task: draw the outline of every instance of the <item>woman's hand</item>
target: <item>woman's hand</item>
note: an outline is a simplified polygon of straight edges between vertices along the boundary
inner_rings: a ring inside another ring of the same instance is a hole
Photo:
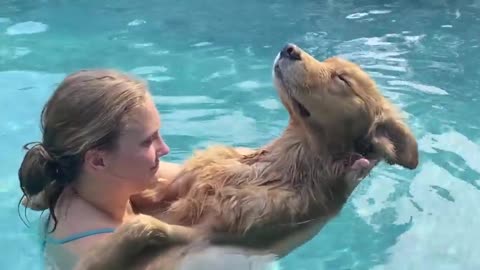
[[[356,160],[347,173],[346,177],[347,185],[348,183],[350,189],[348,195],[350,195],[364,178],[365,178],[378,163],[378,160],[371,159],[371,160],[365,158],[361,158],[357,160]]]

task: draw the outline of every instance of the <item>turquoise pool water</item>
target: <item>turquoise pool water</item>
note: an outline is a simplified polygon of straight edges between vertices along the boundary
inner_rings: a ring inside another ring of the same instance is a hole
[[[287,115],[279,102],[271,82],[271,63],[284,42],[294,42],[319,58],[341,55],[359,63],[376,79],[383,92],[406,112],[420,145],[421,164],[415,172],[382,165],[360,186],[341,214],[316,237],[281,261],[282,269],[427,269],[480,269],[480,161],[479,100],[480,76],[479,61],[480,1],[353,1],[223,1],[94,1],[23,1],[3,0],[0,9],[0,230],[0,269],[42,269],[35,231],[24,226],[17,213],[19,194],[17,170],[23,154],[20,147],[25,143],[39,138],[39,114],[42,106],[58,82],[69,72],[88,67],[112,67],[131,72],[148,79],[164,122],[163,132],[172,150],[167,159],[180,162],[195,148],[216,142],[254,147],[266,142],[278,134],[286,124]],[[28,213],[34,227],[37,215]]]

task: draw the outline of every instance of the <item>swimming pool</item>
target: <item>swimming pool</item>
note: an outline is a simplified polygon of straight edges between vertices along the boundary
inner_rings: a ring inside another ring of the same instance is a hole
[[[21,145],[39,139],[39,114],[42,106],[57,83],[69,72],[86,67],[112,67],[132,72],[148,79],[163,119],[163,133],[172,150],[167,160],[181,161],[195,148],[218,142],[253,147],[266,142],[279,133],[286,124],[287,115],[279,102],[271,82],[271,63],[284,42],[293,42],[319,58],[340,55],[360,63],[377,81],[383,92],[407,113],[409,122],[419,140],[422,164],[414,172],[382,165],[359,187],[341,214],[316,237],[281,261],[282,269],[427,269],[480,269],[480,234],[480,191],[480,113],[478,89],[480,85],[479,59],[480,1],[419,1],[314,1],[300,0],[294,3],[276,0],[262,1],[247,0],[241,1],[96,1],[94,5],[83,1],[7,1],[2,2],[0,21],[0,218],[0,269],[43,269],[34,229],[26,228],[17,215],[17,203],[20,195],[16,173],[22,157]],[[37,215],[30,213],[29,218],[34,221]]]

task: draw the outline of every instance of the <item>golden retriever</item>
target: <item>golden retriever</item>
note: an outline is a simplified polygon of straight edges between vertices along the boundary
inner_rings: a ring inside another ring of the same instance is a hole
[[[390,164],[396,164],[414,170],[418,164],[418,149],[416,139],[394,106],[381,93],[370,76],[355,63],[335,57],[320,62],[294,44],[287,44],[274,61],[273,78],[281,100],[290,115],[288,124],[283,133],[270,144],[248,155],[242,155],[229,146],[213,146],[195,153],[185,164],[183,171],[171,184],[145,193],[143,199],[150,200],[150,207],[141,210],[159,219],[142,215],[117,230],[108,241],[101,245],[82,261],[82,269],[124,269],[128,263],[142,257],[143,248],[154,243],[163,247],[203,239],[210,244],[226,243],[261,249],[292,233],[306,222],[318,219],[330,219],[340,211],[355,187],[347,172],[354,162],[372,160],[384,160]],[[151,269],[173,269],[185,250],[172,248],[148,260]]]

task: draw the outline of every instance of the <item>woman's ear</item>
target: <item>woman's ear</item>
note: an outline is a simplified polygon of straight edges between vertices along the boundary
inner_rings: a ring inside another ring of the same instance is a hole
[[[373,135],[372,143],[376,152],[381,153],[389,164],[397,164],[409,169],[415,169],[418,165],[418,147],[416,139],[405,123],[398,119],[392,118],[387,118],[379,122],[378,122]]]
[[[95,149],[91,149],[86,152],[84,160],[84,164],[90,169],[96,170],[103,169],[105,166],[105,153],[102,151]]]

